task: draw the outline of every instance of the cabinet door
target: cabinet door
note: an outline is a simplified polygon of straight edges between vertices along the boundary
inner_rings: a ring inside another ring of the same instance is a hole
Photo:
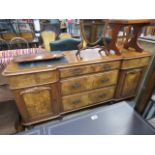
[[[49,117],[57,114],[58,108],[57,99],[57,95],[56,86],[54,90],[53,86],[49,85],[44,85],[46,86],[38,86],[30,88],[25,89],[15,92],[15,95],[19,97],[15,98],[17,99],[17,105],[24,121],[24,122],[39,121],[44,118],[46,118],[45,119]]]
[[[116,93],[116,97],[119,98],[131,97],[136,95],[136,92],[141,79],[143,69],[131,69],[133,70],[122,71],[122,74],[121,72],[118,86]]]

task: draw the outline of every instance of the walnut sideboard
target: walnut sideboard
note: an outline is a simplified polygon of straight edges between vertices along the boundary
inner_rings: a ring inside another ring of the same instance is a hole
[[[102,56],[94,49],[89,50],[81,51],[82,60],[78,60],[75,55],[76,51],[68,51],[64,52],[65,56],[63,60],[59,60],[54,62],[50,61],[43,64],[36,65],[35,63],[26,64],[22,65],[14,62],[11,62],[4,71],[3,75],[7,77],[11,90],[13,91],[18,109],[22,117],[23,125],[30,125],[51,119],[61,116],[63,114],[73,111],[99,104],[104,104],[110,101],[114,101],[121,100],[127,98],[134,97],[144,71],[148,63],[151,55],[147,52],[141,52],[141,53],[129,50],[123,50],[121,55],[116,55]]]

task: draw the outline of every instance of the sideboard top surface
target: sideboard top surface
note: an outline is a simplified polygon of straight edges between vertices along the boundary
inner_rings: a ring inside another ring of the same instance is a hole
[[[141,53],[129,50],[122,50],[122,54],[121,55],[117,55],[111,54],[107,56],[101,56],[96,49],[91,49],[87,50],[81,51],[81,56],[83,59],[81,60],[77,58],[75,54],[77,52],[75,51],[67,51],[63,52],[65,56],[66,62],[64,63],[60,63],[43,65],[24,67],[19,67],[21,66],[17,63],[16,63],[13,61],[7,66],[3,73],[4,76],[9,76],[22,74],[26,74],[45,71],[55,70],[59,68],[64,68],[76,66],[87,65],[91,64],[108,62],[117,61],[124,59],[129,59],[145,57],[149,56],[151,55],[147,52],[141,52]]]

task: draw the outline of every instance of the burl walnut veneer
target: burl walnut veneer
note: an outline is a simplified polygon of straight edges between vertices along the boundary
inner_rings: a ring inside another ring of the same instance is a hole
[[[78,60],[75,55],[76,51],[72,51],[64,52],[66,61],[68,63],[63,63],[51,64],[27,67],[21,67],[19,64],[12,62],[9,64],[3,73],[3,75],[7,77],[10,86],[15,96],[17,106],[22,117],[23,123],[25,125],[31,125],[40,122],[58,117],[62,114],[95,105],[100,104],[106,103],[110,101],[115,101],[135,96],[139,84],[143,73],[148,63],[150,57],[149,53],[145,52],[138,53],[134,51],[124,49],[121,55],[113,55],[105,56],[101,57],[97,50],[89,50],[81,51],[82,60]]]

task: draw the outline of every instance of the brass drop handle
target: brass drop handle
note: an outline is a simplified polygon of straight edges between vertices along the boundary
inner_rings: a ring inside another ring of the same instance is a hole
[[[71,103],[74,104],[75,104],[75,105],[80,103],[81,102],[80,99],[76,99],[78,100],[75,100]]]
[[[102,98],[106,97],[106,94],[101,94],[97,97]]]
[[[73,73],[73,74],[77,75],[81,73],[81,69],[79,68],[77,68],[72,71]]]
[[[101,82],[101,83],[105,83],[109,81],[109,78],[104,78],[106,79],[102,79]]]
[[[48,87],[35,87],[33,88],[27,89],[20,92],[20,95],[24,95],[23,94],[36,92],[46,90],[50,90],[52,88]]]
[[[76,83],[73,85],[74,86],[72,87],[77,89],[81,87],[81,84],[80,83]]]
[[[109,64],[105,64],[103,67],[104,70],[108,70],[111,69],[111,65]]]

